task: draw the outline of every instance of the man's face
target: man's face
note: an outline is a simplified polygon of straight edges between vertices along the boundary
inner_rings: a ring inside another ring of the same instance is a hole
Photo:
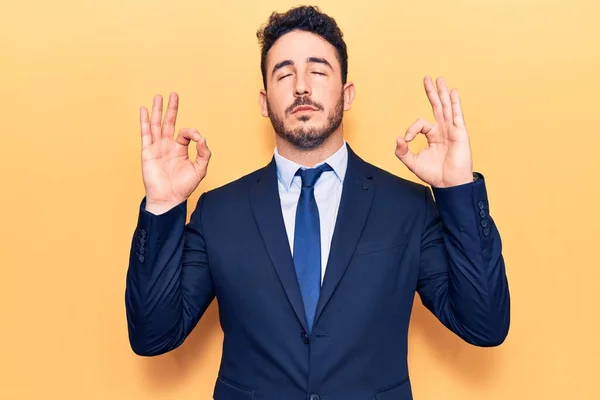
[[[349,109],[353,94],[352,84],[342,85],[341,70],[335,47],[317,35],[302,31],[294,31],[286,34],[277,40],[268,53],[266,68],[267,91],[261,91],[262,116],[269,117],[277,135],[300,149],[311,149],[317,147],[336,131],[342,122],[343,112]]]

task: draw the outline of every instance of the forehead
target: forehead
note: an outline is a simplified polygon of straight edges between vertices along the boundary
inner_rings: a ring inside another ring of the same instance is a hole
[[[291,60],[297,63],[304,61],[309,57],[319,57],[327,59],[333,66],[337,65],[336,48],[324,39],[317,35],[306,31],[293,31],[287,33],[279,38],[273,45],[268,53],[267,62],[267,67],[270,69],[274,65],[285,60]]]

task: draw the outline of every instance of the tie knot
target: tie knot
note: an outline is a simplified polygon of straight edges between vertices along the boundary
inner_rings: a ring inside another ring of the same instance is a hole
[[[300,169],[295,173],[301,177],[303,187],[313,187],[322,173],[326,171],[330,171],[334,169],[326,163],[316,168],[304,169]]]

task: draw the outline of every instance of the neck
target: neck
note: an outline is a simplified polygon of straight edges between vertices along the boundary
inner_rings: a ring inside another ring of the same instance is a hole
[[[338,151],[344,143],[343,133],[341,127],[335,132],[324,142],[317,148],[307,150],[295,147],[295,146],[278,136],[276,136],[276,144],[278,153],[284,157],[296,163],[306,167],[313,167],[322,162]]]

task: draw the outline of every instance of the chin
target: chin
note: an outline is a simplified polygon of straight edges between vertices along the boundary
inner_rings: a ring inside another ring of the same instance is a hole
[[[325,124],[311,123],[302,123],[298,124],[294,124],[287,127],[286,131],[292,133],[296,136],[306,136],[317,137],[325,134],[326,128]]]
[[[289,142],[297,148],[303,150],[312,150],[319,147],[321,145],[330,137],[333,132],[325,130],[320,126],[311,127],[307,126],[301,127],[287,131],[283,137]]]
[[[324,124],[324,121],[320,121],[318,117],[313,116],[309,115],[301,115],[296,117],[294,123],[288,128],[295,129],[302,128],[311,129],[315,129],[322,128]]]

